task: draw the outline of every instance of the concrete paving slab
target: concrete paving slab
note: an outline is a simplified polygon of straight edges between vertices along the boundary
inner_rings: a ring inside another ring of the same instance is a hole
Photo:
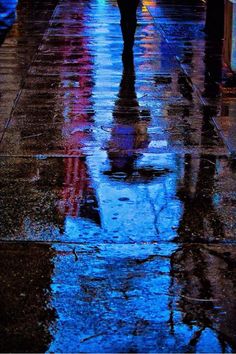
[[[221,246],[191,244],[177,248],[164,245],[93,245],[88,244],[83,246],[73,245],[18,243],[5,243],[0,246],[1,262],[0,278],[6,289],[0,294],[4,307],[1,328],[1,350],[26,352],[30,351],[39,352],[110,352],[111,348],[115,352],[164,352],[169,351],[188,352],[197,350],[201,352],[218,352],[225,348],[230,352],[235,343],[235,334],[233,329],[235,318],[235,304],[233,300],[235,296],[235,270],[233,266],[235,257],[235,247],[227,245]],[[209,291],[205,288],[208,283]],[[224,278],[220,275],[224,272]]]
[[[108,157],[105,152],[82,157],[37,159],[33,158],[1,158],[1,219],[0,236],[2,240],[10,240],[53,241],[87,243],[127,243],[184,242],[222,243],[235,241],[235,211],[234,200],[235,174],[231,173],[230,162],[225,158],[208,155],[202,155],[198,157],[182,156],[171,154],[135,154],[128,151],[124,154],[110,151]]]

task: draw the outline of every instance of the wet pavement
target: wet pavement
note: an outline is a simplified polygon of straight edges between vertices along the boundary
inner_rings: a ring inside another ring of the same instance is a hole
[[[14,26],[14,0],[0,28],[0,35],[3,43],[0,48],[0,205],[0,263],[1,298],[0,307],[0,352],[13,352],[236,352],[236,274],[235,267],[236,165],[230,154],[235,146],[235,97],[221,90],[224,71],[222,64],[222,40],[208,40],[204,34],[205,7],[201,1],[145,0],[139,8],[134,58],[121,63],[122,43],[117,5],[114,0],[60,1],[19,0]]]

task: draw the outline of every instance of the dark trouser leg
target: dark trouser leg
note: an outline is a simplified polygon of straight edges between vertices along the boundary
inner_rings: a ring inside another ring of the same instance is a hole
[[[137,21],[136,13],[139,1],[140,0],[117,0],[121,16],[121,28],[124,44],[124,49],[127,50],[132,50],[134,42],[134,37],[136,29]]]
[[[224,34],[224,0],[207,0],[206,14],[206,18],[205,31],[208,35],[209,37],[214,38],[222,38]]]

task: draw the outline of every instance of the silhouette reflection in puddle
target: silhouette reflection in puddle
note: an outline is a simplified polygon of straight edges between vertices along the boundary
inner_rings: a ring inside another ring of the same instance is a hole
[[[118,174],[123,174],[126,181],[147,181],[151,179],[155,176],[164,173],[160,170],[156,171],[150,166],[137,167],[137,159],[141,156],[144,149],[148,147],[150,140],[147,130],[150,119],[150,111],[140,107],[135,89],[135,78],[136,80],[135,69],[133,59],[133,54],[129,52],[129,55],[123,56],[123,72],[120,84],[120,88],[113,112],[114,124],[111,133],[111,137],[108,146],[108,155],[111,165],[111,170],[104,173],[114,178]]]

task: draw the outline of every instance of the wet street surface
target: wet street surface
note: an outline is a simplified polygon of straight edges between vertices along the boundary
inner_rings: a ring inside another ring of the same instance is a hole
[[[0,21],[0,161],[0,264],[0,352],[99,352],[104,353],[183,352],[236,352],[236,232],[236,165],[231,155],[235,148],[235,132],[236,98],[220,90],[223,78],[222,55],[222,40],[208,40],[204,33],[205,7],[202,1],[144,0],[138,9],[138,24],[133,58],[122,62],[122,39],[119,22],[119,10],[114,0],[52,0],[11,1],[7,12]],[[13,13],[17,5],[17,16]]]

